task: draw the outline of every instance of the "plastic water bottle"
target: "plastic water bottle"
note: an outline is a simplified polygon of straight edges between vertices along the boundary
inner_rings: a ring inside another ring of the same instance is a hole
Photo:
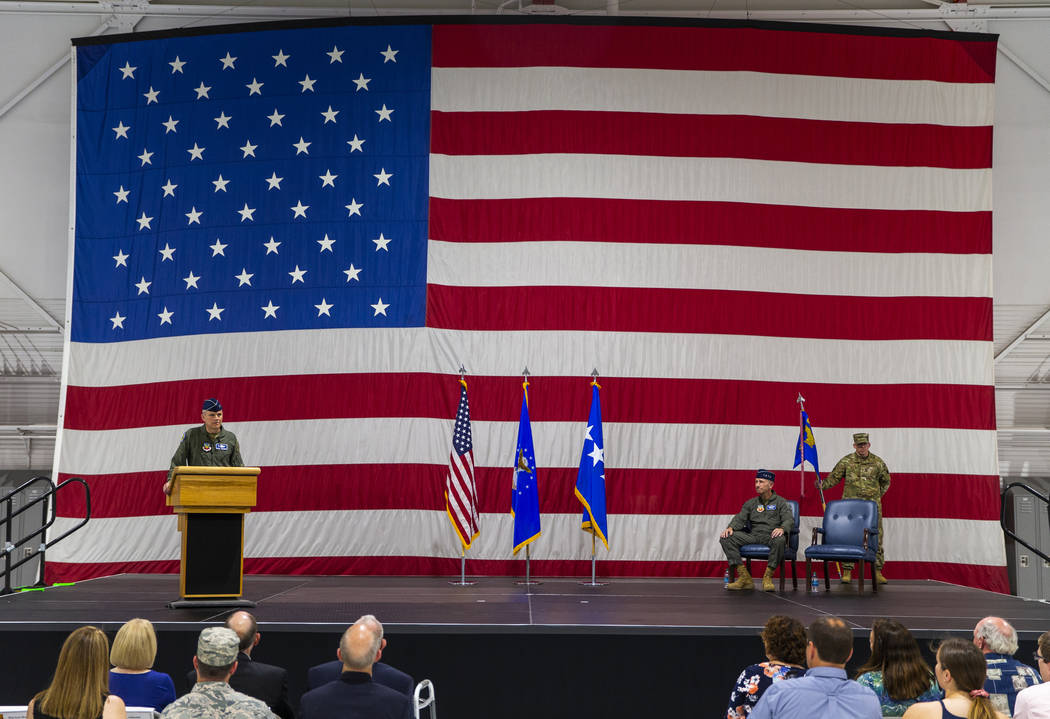
[[[727,588],[730,582],[729,573],[728,569],[724,572],[723,581],[723,589]]]
[[[819,589],[819,583],[818,578],[816,574],[812,575],[812,580],[811,585],[813,590],[815,591]]]

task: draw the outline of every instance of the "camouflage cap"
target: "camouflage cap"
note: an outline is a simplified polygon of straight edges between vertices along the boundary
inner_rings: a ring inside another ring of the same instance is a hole
[[[869,443],[868,433],[857,433],[853,434],[853,444],[865,444]]]
[[[210,627],[203,630],[199,637],[196,654],[199,661],[213,667],[223,667],[233,664],[237,659],[239,643],[239,638],[233,630],[223,627]]]

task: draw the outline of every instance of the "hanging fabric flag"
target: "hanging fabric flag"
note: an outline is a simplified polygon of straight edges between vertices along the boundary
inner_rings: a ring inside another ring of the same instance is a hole
[[[606,504],[604,440],[602,428],[599,391],[601,386],[592,381],[592,400],[575,489],[575,495],[583,506],[582,529],[600,539],[608,550]]]
[[[511,500],[511,512],[514,519],[513,550],[515,554],[542,534],[538,502],[538,489],[535,457],[531,427],[528,410],[527,379],[523,383],[523,395],[516,448]]]
[[[480,533],[476,488],[474,474],[474,462],[470,415],[466,381],[460,378],[461,388],[460,399],[456,416],[445,489],[446,511],[464,549],[468,549]]]
[[[797,467],[804,461],[809,461],[815,472],[819,475],[819,466],[817,450],[813,431],[808,418],[808,414],[803,410],[801,412],[801,421],[799,438],[796,444],[796,449],[794,463],[793,467]]]

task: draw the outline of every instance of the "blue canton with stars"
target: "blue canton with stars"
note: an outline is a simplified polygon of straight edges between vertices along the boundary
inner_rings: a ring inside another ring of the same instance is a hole
[[[293,29],[161,39],[77,47],[76,202],[72,330],[73,341],[108,342],[194,334],[324,328],[422,326],[425,320],[430,76],[430,28],[399,26]]]

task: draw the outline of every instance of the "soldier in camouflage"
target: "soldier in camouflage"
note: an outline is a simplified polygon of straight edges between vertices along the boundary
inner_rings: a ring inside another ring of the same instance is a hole
[[[870,452],[869,438],[867,433],[855,433],[853,436],[855,452],[842,458],[823,481],[818,480],[817,485],[823,489],[828,489],[845,480],[842,498],[847,499],[855,498],[874,501],[878,509],[878,544],[875,577],[879,585],[888,583],[881,570],[884,564],[884,552],[885,536],[883,532],[883,514],[881,500],[891,484],[891,477],[885,462],[879,457]],[[844,563],[843,568],[842,583],[849,583],[852,579],[853,563]]]
[[[239,638],[233,630],[223,627],[208,627],[201,632],[193,663],[197,673],[197,682],[191,691],[167,706],[161,715],[163,719],[277,719],[264,702],[235,691],[229,686],[228,681],[236,670]]]
[[[192,428],[186,431],[171,461],[167,480],[163,488],[165,494],[171,495],[173,480],[173,472],[177,466],[209,466],[240,467],[244,466],[239,449],[239,443],[234,434],[222,427],[223,415],[222,406],[217,399],[211,398],[203,401],[201,416],[203,422],[202,426]]]
[[[720,542],[732,572],[736,567],[736,579],[726,586],[730,590],[753,589],[754,584],[740,554],[740,547],[749,544],[764,544],[770,547],[763,583],[763,591],[774,591],[773,574],[782,561],[787,541],[794,524],[793,512],[788,502],[773,491],[775,476],[772,471],[761,469],[756,472],[755,483],[756,497],[747,500],[720,535]],[[751,528],[749,532],[743,530],[750,522]]]

